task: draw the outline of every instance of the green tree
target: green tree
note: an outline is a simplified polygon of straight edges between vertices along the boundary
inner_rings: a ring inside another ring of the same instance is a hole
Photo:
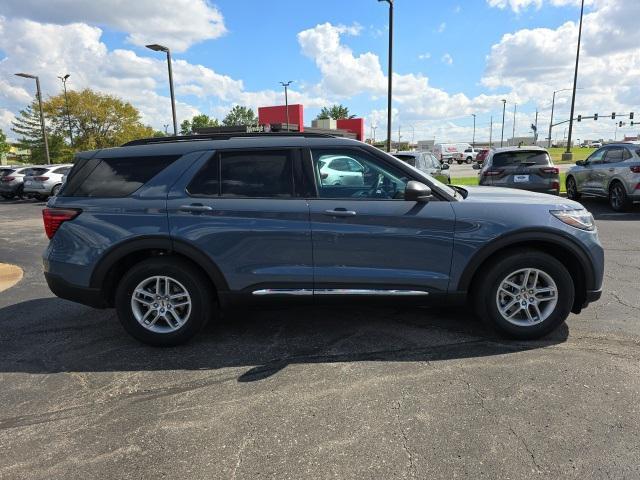
[[[329,107],[323,107],[317,117],[317,119],[328,119],[330,118],[335,120],[344,119],[348,119],[355,118],[355,115],[350,115],[348,107],[341,104],[335,104]]]
[[[187,119],[182,122],[180,126],[180,131],[181,135],[188,135],[196,133],[197,129],[209,127],[215,127],[219,126],[218,120],[214,118],[210,118],[208,115],[204,114],[194,116],[191,120]]]
[[[231,110],[225,117],[222,122],[224,126],[249,125],[255,125],[258,123],[258,119],[252,109],[244,106],[235,105]]]
[[[4,132],[0,129],[0,157],[2,157],[7,154],[10,150],[11,147],[7,141],[7,138]]]
[[[139,111],[132,105],[114,96],[87,89],[80,91],[68,91],[68,101],[70,122],[73,135],[73,146],[75,150],[88,150],[102,148],[114,147],[135,139],[150,137],[154,135],[154,130],[141,122]],[[49,98],[43,105],[44,111],[50,122],[54,134],[68,140],[69,124],[67,118],[67,110],[64,95],[60,94]]]
[[[31,161],[36,164],[46,164],[46,157],[40,121],[39,110],[37,99],[34,99],[34,101],[24,109],[20,111],[16,117],[12,122],[12,131],[18,135],[17,143],[18,148],[30,151]],[[73,153],[62,137],[52,125],[51,120],[46,114],[45,108],[45,121],[48,140],[50,162],[55,163],[63,163],[71,160]]]

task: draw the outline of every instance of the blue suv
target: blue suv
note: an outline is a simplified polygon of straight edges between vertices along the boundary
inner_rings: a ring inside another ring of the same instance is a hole
[[[115,307],[124,328],[138,340],[155,345],[175,345],[189,340],[222,308],[265,302],[311,302],[379,299],[404,304],[442,304],[468,301],[478,315],[499,332],[520,339],[534,339],[546,334],[601,295],[604,259],[593,218],[579,203],[550,195],[493,187],[452,187],[367,144],[326,134],[268,134],[175,137],[138,140],[120,147],[79,153],[62,189],[43,211],[46,232],[51,240],[44,254],[45,277],[51,290],[60,297],[100,308]],[[346,164],[345,171],[326,171],[325,164]]]

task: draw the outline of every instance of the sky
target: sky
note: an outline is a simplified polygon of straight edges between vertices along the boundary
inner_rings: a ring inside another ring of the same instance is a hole
[[[284,94],[279,82],[292,80],[288,101],[305,105],[305,123],[309,124],[322,106],[341,103],[349,107],[350,112],[365,118],[368,137],[375,127],[377,140],[386,137],[388,4],[374,0],[271,1],[253,0],[100,0],[1,0],[0,5],[0,127],[11,139],[10,124],[15,114],[33,99],[35,82],[12,75],[18,71],[40,75],[44,97],[62,92],[59,76],[69,73],[68,88],[90,88],[117,95],[140,109],[143,122],[160,130],[172,123],[165,55],[145,48],[146,43],[159,43],[172,48],[178,122],[201,112],[221,119],[233,105],[262,106],[284,104]],[[472,141],[474,113],[476,117],[476,141],[487,141],[493,115],[493,139],[499,138],[502,124],[502,99],[506,99],[505,138],[510,137],[515,125],[515,136],[530,135],[537,109],[540,138],[547,136],[553,91],[572,87],[578,31],[579,0],[395,0],[393,84],[393,138],[407,140]],[[586,0],[575,115],[640,112],[640,0]],[[574,138],[586,140],[639,134],[640,126],[616,128],[619,119],[576,122]],[[568,120],[571,92],[557,93],[555,120]],[[553,139],[565,136],[564,125],[554,129]]]

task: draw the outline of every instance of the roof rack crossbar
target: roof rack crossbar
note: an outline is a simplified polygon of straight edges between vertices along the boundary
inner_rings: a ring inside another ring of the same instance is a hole
[[[237,133],[222,133],[200,134],[177,136],[158,137],[138,139],[126,143],[120,146],[132,146],[178,142],[193,141],[220,140],[226,140],[234,138],[253,137],[272,137],[276,136],[291,137],[297,137],[334,138],[335,135],[322,133],[300,132],[269,132],[243,133],[239,132]]]

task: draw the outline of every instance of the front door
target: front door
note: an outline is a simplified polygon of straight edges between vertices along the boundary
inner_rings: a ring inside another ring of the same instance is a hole
[[[604,156],[607,149],[606,147],[598,150],[588,157],[586,161],[585,170],[582,175],[583,179],[583,186],[581,190],[586,193],[597,194],[602,194],[602,177],[606,168],[604,161]]]
[[[436,199],[427,203],[410,202],[403,199],[406,183],[410,180],[406,173],[381,156],[374,155],[357,147],[311,149],[311,161],[318,192],[317,197],[309,200],[311,215],[314,263],[314,287],[316,295],[329,294],[374,293],[400,295],[425,295],[431,292],[445,292],[448,284],[451,261],[455,220],[453,210],[448,201]],[[325,183],[321,169],[328,160],[336,157],[349,158],[362,167],[357,185],[336,185]]]
[[[249,294],[271,294],[275,288],[280,292],[291,290],[307,292],[311,295],[313,269],[308,205],[295,179],[299,170],[300,152],[296,149],[223,150],[198,160],[172,188],[168,201],[170,231],[174,241],[186,242],[204,252],[215,262],[228,284],[231,291],[242,291]]]

